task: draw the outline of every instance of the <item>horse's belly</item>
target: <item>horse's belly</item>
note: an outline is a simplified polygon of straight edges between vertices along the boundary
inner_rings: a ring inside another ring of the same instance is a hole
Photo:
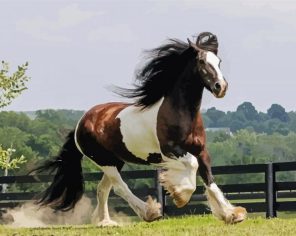
[[[131,152],[134,156],[143,160],[148,161],[148,157],[152,155],[150,154],[160,153],[160,147],[156,132],[157,122],[157,116],[159,108],[163,100],[161,100],[150,108],[143,111],[138,108],[139,107],[131,106],[120,112],[117,117],[120,119],[120,129],[122,136],[122,140],[129,152]]]

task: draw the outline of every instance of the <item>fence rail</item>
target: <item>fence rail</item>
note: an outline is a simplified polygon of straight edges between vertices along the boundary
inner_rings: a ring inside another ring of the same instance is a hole
[[[276,174],[279,172],[296,171],[296,162],[276,163],[261,164],[226,166],[212,167],[213,175],[245,174],[256,173],[264,174],[264,181],[260,183],[243,183],[219,185],[228,199],[236,204],[247,208],[248,212],[265,212],[267,218],[276,217],[278,211],[296,211],[296,182],[276,182]],[[138,171],[128,171],[122,172],[123,179],[153,179],[154,185],[152,188],[138,189],[131,189],[134,193],[143,199],[148,195],[156,197],[163,207],[162,208],[163,214],[170,215],[195,214],[200,214],[209,213],[209,209],[205,203],[206,199],[203,194],[204,186],[198,186],[189,204],[183,208],[179,209],[173,205],[171,199],[167,196],[157,180],[159,174],[159,170],[140,170]],[[13,207],[23,202],[32,200],[39,193],[33,192],[9,192],[7,193],[0,193],[0,208],[4,208]],[[30,183],[30,184],[51,182],[53,176],[47,175],[38,175],[36,176],[4,176],[0,177],[0,184],[21,184]],[[85,181],[98,181],[102,178],[102,173],[86,173],[84,176]],[[128,213],[132,213],[125,203],[116,207],[116,210]],[[95,198],[96,192],[86,192],[86,195],[91,198]],[[115,198],[113,192],[109,197]]]

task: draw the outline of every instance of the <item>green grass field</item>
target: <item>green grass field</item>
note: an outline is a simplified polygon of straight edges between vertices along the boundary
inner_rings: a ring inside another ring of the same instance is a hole
[[[179,235],[185,236],[190,235],[204,235],[208,236],[213,235],[240,235],[238,236],[253,235],[259,236],[266,235],[274,235],[278,236],[283,235],[296,235],[296,218],[292,219],[271,219],[267,220],[259,217],[257,218],[248,219],[244,222],[236,225],[226,225],[222,222],[215,219],[211,216],[189,216],[191,217],[172,218],[150,223],[146,223],[142,222],[138,223],[131,223],[131,224],[119,227],[107,228],[99,228],[91,225],[79,226],[57,226],[45,228],[10,228],[6,226],[0,226],[0,235],[11,236],[35,236],[39,235],[46,236],[56,236],[70,235],[77,236],[81,235],[86,236],[108,235],[145,236],[170,235],[172,236]]]

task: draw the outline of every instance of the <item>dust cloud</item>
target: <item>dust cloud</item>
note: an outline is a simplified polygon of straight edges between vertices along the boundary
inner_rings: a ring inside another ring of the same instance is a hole
[[[56,211],[48,207],[41,207],[33,203],[24,203],[22,206],[7,210],[7,213],[2,217],[9,217],[9,225],[13,227],[45,227],[49,225],[67,225],[72,224],[70,225],[84,224],[89,222],[89,219],[93,209],[90,198],[83,197],[76,205],[74,209],[66,212]]]
[[[74,209],[66,212],[56,211],[48,207],[41,207],[31,202],[29,203],[25,203],[19,207],[7,210],[7,212],[2,214],[2,224],[8,225],[11,227],[47,227],[53,225],[78,225],[87,224],[91,223],[95,225],[98,220],[93,218],[92,217],[94,209],[91,199],[84,196],[76,205]],[[110,214],[113,220],[119,223],[119,225],[125,225],[130,223],[134,220],[121,212],[116,212],[110,208]]]

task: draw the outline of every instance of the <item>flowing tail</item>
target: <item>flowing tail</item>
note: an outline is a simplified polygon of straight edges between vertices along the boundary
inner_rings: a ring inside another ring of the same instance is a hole
[[[42,193],[41,198],[37,200],[37,204],[44,206],[49,206],[56,210],[67,211],[74,208],[75,204],[80,200],[83,194],[84,190],[84,183],[82,171],[81,160],[83,156],[76,146],[74,138],[74,131],[71,131],[67,137],[67,139],[60,152],[58,156],[56,156],[54,160],[51,160],[46,162],[32,171],[30,172],[40,173],[46,171],[52,173],[55,171],[55,175],[53,181],[47,189]]]

